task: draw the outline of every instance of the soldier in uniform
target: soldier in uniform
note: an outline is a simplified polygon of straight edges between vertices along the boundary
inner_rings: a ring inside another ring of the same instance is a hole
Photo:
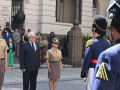
[[[94,70],[95,67],[98,59],[99,54],[103,51],[110,47],[110,45],[109,41],[103,38],[105,36],[106,32],[107,23],[105,18],[102,16],[98,15],[94,17],[93,23],[92,27],[93,35],[94,38],[87,41],[86,46],[85,54],[84,56],[84,60],[81,73],[81,78],[86,78],[88,74],[87,82],[88,80],[87,85],[87,90],[91,90],[91,86],[93,78]]]
[[[49,82],[49,86],[50,90],[56,90],[57,80],[58,79],[60,79],[60,73],[62,69],[62,63],[61,58],[62,60],[62,54],[60,50],[58,48],[59,41],[58,38],[53,38],[52,43],[52,48],[47,51],[46,56],[47,61],[46,61],[48,69],[48,74]]]
[[[7,53],[8,47],[5,40],[2,38],[2,32],[0,27],[0,90],[1,90],[3,82],[4,72],[4,70],[8,69],[7,68]]]
[[[98,59],[98,62],[95,69],[95,73],[93,81],[92,88],[91,90],[120,90],[120,0],[117,0],[112,3],[108,9],[108,10],[110,13],[110,18],[112,19],[111,22],[111,28],[112,36],[116,44],[117,45],[115,45],[101,53]]]

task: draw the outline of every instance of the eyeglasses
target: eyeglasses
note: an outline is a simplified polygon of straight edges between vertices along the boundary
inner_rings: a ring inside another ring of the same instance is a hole
[[[37,38],[33,36],[32,36],[29,38]]]
[[[60,44],[58,43],[53,43],[56,44]]]

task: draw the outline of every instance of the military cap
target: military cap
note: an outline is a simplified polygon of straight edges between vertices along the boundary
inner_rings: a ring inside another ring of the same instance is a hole
[[[8,22],[6,22],[6,26],[10,26],[10,23]]]
[[[120,0],[115,0],[117,1],[113,1],[111,5],[108,7],[107,11],[109,14],[109,19],[113,18],[112,19],[111,22],[111,26],[113,26],[120,34]]]
[[[59,43],[59,39],[57,38],[53,38],[52,42],[55,43]]]
[[[106,32],[107,25],[106,18],[102,16],[98,15],[96,15],[96,17],[95,15],[93,19],[92,30],[94,31],[100,35],[103,36],[105,36]]]
[[[37,34],[40,34],[40,32],[37,32]]]

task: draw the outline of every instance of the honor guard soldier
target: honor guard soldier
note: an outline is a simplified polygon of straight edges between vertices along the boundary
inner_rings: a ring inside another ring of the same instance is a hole
[[[8,69],[7,68],[7,53],[8,47],[5,40],[2,38],[2,31],[0,27],[0,90],[1,90],[3,82],[4,74],[4,70]]]
[[[99,56],[101,52],[105,50],[111,46],[109,41],[103,38],[105,36],[106,32],[107,23],[105,18],[102,16],[98,15],[94,17],[93,23],[92,27],[93,35],[94,38],[87,41],[86,46],[85,54],[84,56],[84,60],[81,73],[81,78],[86,78],[88,74],[87,90],[91,90],[91,86],[93,78],[94,70],[95,67],[98,59],[98,55]]]
[[[60,75],[62,68],[62,59],[61,61],[62,57],[62,52],[58,49],[59,43],[59,39],[55,37],[54,39],[53,37],[52,44],[52,48],[47,51],[46,56],[46,62],[48,70],[49,85],[49,90],[56,90],[57,82],[58,79],[60,79]]]
[[[109,15],[112,20],[111,21],[111,28],[112,36],[116,44],[117,45],[115,45],[101,53],[98,59],[98,62],[95,69],[95,73],[93,81],[92,88],[91,90],[120,90],[120,0],[111,0],[113,1],[111,5],[110,6],[107,11],[109,12]]]

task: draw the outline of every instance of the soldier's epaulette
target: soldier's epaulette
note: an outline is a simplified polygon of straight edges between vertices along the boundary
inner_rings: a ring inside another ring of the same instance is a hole
[[[93,39],[91,39],[87,41],[86,46],[87,47],[93,44]]]

